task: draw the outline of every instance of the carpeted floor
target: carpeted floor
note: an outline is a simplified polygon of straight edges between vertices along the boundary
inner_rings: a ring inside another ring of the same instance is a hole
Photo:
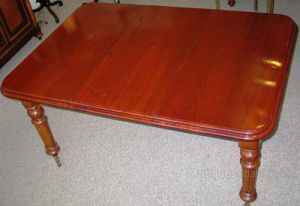
[[[48,157],[45,153],[43,145],[20,103],[0,95],[0,206],[73,206],[78,205],[121,206],[192,206],[243,205],[238,194],[241,184],[239,157],[239,149],[237,143],[190,134],[114,120],[78,113],[46,107],[46,111],[54,134],[62,149],[60,154],[63,164],[62,168],[57,168],[52,158]],[[251,205],[272,206],[295,206],[300,205],[299,156],[300,94],[300,50],[298,41],[294,57],[278,130],[270,139],[263,143],[261,165],[257,182],[258,200]],[[214,0],[122,0],[123,3],[155,4],[191,7],[214,8]],[[0,82],[42,41],[32,38],[0,71]],[[275,13],[285,14],[291,17],[300,25],[300,0],[276,0]],[[64,7],[53,7],[62,20],[71,14],[84,0],[64,0]],[[46,25],[42,25],[42,29],[45,34],[44,39],[58,26],[47,12],[43,11],[38,18],[50,22]],[[237,5],[233,8],[229,8],[224,0],[221,5],[224,9],[253,11],[253,0],[239,0]],[[260,0],[260,11],[264,12],[266,8],[266,0]]]

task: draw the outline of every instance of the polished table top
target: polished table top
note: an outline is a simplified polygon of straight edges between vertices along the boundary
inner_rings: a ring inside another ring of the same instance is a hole
[[[260,140],[271,134],[276,125],[284,93],[297,30],[295,23],[288,17],[281,15],[199,9],[149,6],[101,4],[88,4],[81,7],[71,16],[4,80],[1,92],[8,97],[76,110],[143,123],[178,129],[201,134],[209,134],[236,140]]]

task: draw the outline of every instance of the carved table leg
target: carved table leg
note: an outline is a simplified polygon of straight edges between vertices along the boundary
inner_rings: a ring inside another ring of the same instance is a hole
[[[42,33],[39,25],[37,21],[36,22],[36,18],[35,15],[31,12],[29,12],[29,15],[31,20],[33,24],[34,36],[38,38],[40,40],[42,39],[43,33]],[[25,4],[29,10],[33,10],[32,9],[31,5],[29,1],[25,1]]]
[[[38,2],[40,3],[40,7],[32,10],[34,11],[32,12],[37,12],[42,10],[45,6],[49,12],[54,18],[57,24],[58,22],[59,24],[59,19],[57,15],[55,13],[51,8],[51,6],[57,5],[58,4],[59,6],[63,6],[63,2],[59,0],[54,1],[46,0],[39,0]]]
[[[41,31],[40,27],[38,23],[37,23],[35,24],[34,25],[34,36],[40,40],[42,40],[43,34]]]
[[[44,113],[44,111],[43,107],[38,104],[30,102],[22,101],[22,103],[27,110],[27,112],[37,130],[45,145],[46,151],[47,154],[53,156],[56,162],[59,167],[61,166],[61,163],[58,156],[58,152],[60,151],[60,147],[59,146],[54,139],[52,133],[48,124],[47,117]]]
[[[56,14],[51,8],[50,4],[48,4],[47,3],[46,8],[48,11],[53,17],[56,23],[59,23],[60,22],[58,16]]]
[[[244,200],[247,206],[252,202],[256,200],[257,196],[256,190],[255,188],[257,172],[260,162],[259,157],[260,159],[260,142],[239,142],[239,146],[241,150],[241,158],[240,162],[242,167],[242,187],[240,192],[240,196],[242,200]]]

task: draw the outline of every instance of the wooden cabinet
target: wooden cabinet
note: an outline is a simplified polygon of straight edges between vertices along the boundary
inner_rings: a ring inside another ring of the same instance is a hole
[[[37,37],[41,38],[41,32],[31,8],[30,4],[28,0],[0,0],[0,67],[13,55],[33,36],[37,36]]]

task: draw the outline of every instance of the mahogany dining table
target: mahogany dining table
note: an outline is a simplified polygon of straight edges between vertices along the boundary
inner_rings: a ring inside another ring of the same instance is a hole
[[[260,162],[260,148],[262,141],[272,135],[276,128],[283,100],[298,29],[293,20],[283,15],[190,8],[184,8],[138,5],[91,3],[80,7],[69,17],[19,65],[6,77],[1,86],[1,91],[4,95],[21,101],[44,142],[47,154],[55,157],[57,164],[61,165],[58,155],[60,148],[56,142],[50,129],[42,105],[46,105],[129,121],[178,130],[203,135],[239,142],[242,172],[242,186],[240,192],[241,199],[248,205],[257,198],[255,186],[257,172]]]

